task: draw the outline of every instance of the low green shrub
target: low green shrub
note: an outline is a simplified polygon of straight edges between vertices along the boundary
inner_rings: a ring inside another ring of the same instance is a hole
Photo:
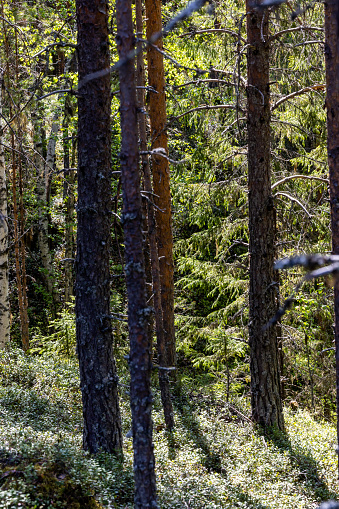
[[[154,387],[154,437],[159,505],[162,509],[210,509],[238,507],[256,509],[315,509],[321,500],[338,497],[335,445],[336,435],[334,425],[317,421],[305,410],[285,411],[287,434],[273,430],[265,433],[249,421],[249,401],[244,397],[225,402],[222,382],[212,377],[193,380],[189,376],[182,377],[181,390],[173,398],[176,426],[172,434],[165,431],[159,389]],[[133,507],[132,439],[124,438],[124,462],[118,461],[113,455],[101,454],[94,457],[82,451],[82,413],[78,369],[75,360],[61,360],[57,357],[24,355],[19,349],[0,353],[0,509],[29,508],[109,508],[128,509]],[[128,376],[121,372],[121,409],[123,429],[125,435],[131,426],[128,396]]]

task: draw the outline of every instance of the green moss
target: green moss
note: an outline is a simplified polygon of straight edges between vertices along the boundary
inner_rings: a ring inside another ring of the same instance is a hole
[[[1,457],[0,480],[0,485],[2,492],[14,492],[23,491],[30,502],[30,507],[55,507],[69,509],[98,509],[102,506],[95,499],[93,495],[89,493],[79,484],[74,481],[67,470],[66,465],[61,462],[51,462],[47,460],[40,460],[34,462],[34,458],[11,455],[2,453]]]

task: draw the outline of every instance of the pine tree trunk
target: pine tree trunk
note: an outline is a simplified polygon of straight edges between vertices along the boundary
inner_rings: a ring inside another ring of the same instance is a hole
[[[158,207],[155,211],[157,227],[158,247],[161,278],[161,298],[163,313],[163,321],[166,343],[166,361],[168,366],[175,366],[176,362],[175,334],[174,323],[174,280],[173,247],[169,161],[164,157],[155,154],[152,158],[153,187],[155,195],[154,200]],[[166,102],[163,55],[158,51],[150,46],[147,53],[148,65],[148,84],[151,88],[150,94],[149,109],[151,128],[151,150],[161,148],[168,157],[168,140],[166,126]],[[146,12],[146,31],[147,39],[150,39],[153,34],[162,30],[161,7],[161,0],[145,0]],[[154,44],[162,51],[163,45],[161,39]]]
[[[9,282],[8,259],[8,223],[7,200],[6,173],[4,147],[2,143],[2,121],[3,101],[2,97],[3,81],[3,71],[1,71],[0,78],[0,349],[3,349],[9,341],[10,335],[10,317],[9,294]]]
[[[92,73],[109,69],[110,63],[108,28],[108,2],[104,0],[77,0],[78,49],[79,67],[78,132],[78,199],[77,210],[78,222],[76,268],[76,304],[77,350],[79,360],[84,422],[83,446],[93,454],[101,451],[121,453],[122,447],[121,425],[117,385],[118,381],[113,354],[113,342],[110,307],[110,272],[109,268],[111,235],[111,140],[110,117],[111,109],[110,74],[84,82],[84,78]]]
[[[327,119],[327,138],[330,190],[331,219],[332,233],[332,253],[338,255],[339,253],[339,51],[338,47],[339,41],[339,5],[337,0],[326,0],[325,5],[325,51],[326,73],[326,97]],[[336,394],[337,416],[337,440],[339,445],[339,280],[335,277],[334,291],[335,333],[336,361]]]
[[[147,136],[145,110],[145,79],[143,54],[140,50],[137,57],[137,81],[138,89],[137,93],[138,105],[138,119],[140,143],[140,150],[145,153],[142,156],[142,162],[144,181],[144,189],[146,193],[147,200],[147,221],[150,252],[153,293],[153,299],[155,311],[155,316],[157,343],[157,347],[159,370],[159,383],[166,427],[170,431],[174,426],[174,414],[171,399],[169,378],[166,369],[166,342],[163,323],[163,313],[161,299],[161,284],[159,260],[156,232],[156,225],[154,207],[152,203],[153,191],[152,187],[149,160],[147,153]],[[136,0],[136,25],[138,37],[142,37],[143,30],[142,13],[142,5],[141,0]]]
[[[131,406],[134,455],[134,470],[135,488],[134,505],[135,509],[157,508],[154,464],[155,463],[152,440],[152,397],[150,385],[151,367],[151,355],[148,331],[148,323],[154,308],[147,306],[146,295],[145,272],[143,256],[142,219],[142,207],[140,187],[135,76],[134,61],[130,60],[119,69],[120,85],[121,147],[121,168],[123,195],[123,220],[125,243],[125,269],[128,298],[128,318],[130,345],[129,365],[131,378],[130,400]],[[117,18],[117,43],[120,59],[124,59],[133,50],[134,40],[131,4],[129,0],[117,0],[116,6]]]
[[[270,48],[268,36],[268,10],[253,9],[251,2],[247,0],[247,29],[249,49],[247,55],[248,83],[247,87],[248,105],[248,159],[249,225],[250,244],[249,337],[251,353],[251,391],[252,417],[254,421],[264,426],[275,425],[284,430],[284,423],[280,390],[277,335],[275,326],[262,330],[277,311],[277,285],[274,274],[275,233],[274,206],[271,190],[270,159],[270,109],[269,70]]]
[[[143,39],[143,11],[142,0],[136,0],[135,5],[136,29],[137,41],[136,76],[136,83],[137,87],[136,96],[137,100],[139,144],[140,151],[145,153],[140,157],[143,169],[145,164],[149,165],[149,157],[147,153],[148,148],[145,101],[145,85],[146,83],[145,76],[144,55],[142,37]],[[152,271],[151,266],[151,261],[150,246],[148,230],[148,219],[147,215],[148,199],[147,193],[142,200],[143,212],[142,210],[143,220],[143,247],[145,266],[146,281],[147,301],[149,303],[153,301]],[[148,324],[148,331],[151,353],[151,360],[153,363],[153,347],[154,325],[154,317],[150,317]],[[145,193],[144,178],[141,187]]]

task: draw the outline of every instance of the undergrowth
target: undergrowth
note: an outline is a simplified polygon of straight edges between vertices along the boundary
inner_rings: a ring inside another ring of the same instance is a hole
[[[179,396],[174,397],[176,428],[170,435],[164,429],[159,392],[155,387],[154,434],[159,504],[162,509],[171,508],[209,509],[237,507],[259,509],[297,509],[317,507],[320,501],[338,497],[336,478],[335,429],[332,424],[315,421],[308,412],[299,409],[294,414],[290,409],[285,413],[287,433],[283,434],[275,430],[265,433],[250,423],[248,403],[245,399],[225,403],[220,385],[200,387],[185,378]],[[81,399],[77,366],[74,361],[62,361],[56,358],[25,356],[18,350],[0,353],[0,508],[53,508],[88,509],[104,507],[126,509],[133,507],[132,439],[124,438],[124,461],[119,461],[110,455],[104,454],[93,457],[82,451],[82,434]],[[122,373],[121,409],[124,435],[130,428],[130,413],[126,391],[127,377]]]

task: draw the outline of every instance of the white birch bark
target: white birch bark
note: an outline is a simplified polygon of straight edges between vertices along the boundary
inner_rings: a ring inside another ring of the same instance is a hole
[[[7,202],[6,176],[5,167],[5,161],[2,128],[3,130],[2,121],[2,96],[3,74],[1,74],[0,77],[0,349],[3,349],[8,342],[10,337],[10,317],[9,294],[8,252],[8,225]]]

